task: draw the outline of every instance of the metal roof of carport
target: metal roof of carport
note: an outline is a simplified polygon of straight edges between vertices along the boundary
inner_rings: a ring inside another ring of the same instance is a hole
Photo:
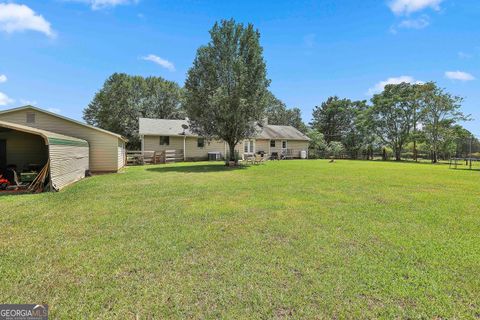
[[[38,135],[42,136],[44,138],[47,145],[64,145],[79,146],[88,147],[88,142],[84,140],[52,132],[31,127],[3,121],[0,121],[0,127],[2,127],[27,133]]]
[[[52,116],[65,120],[69,122],[73,123],[92,129],[114,136],[125,141],[125,142],[129,142],[127,138],[120,135],[107,130],[102,129],[70,118],[45,110],[30,105],[26,105],[26,106],[19,107],[0,111],[0,114],[6,114],[19,111],[27,110],[29,109],[34,111],[39,112]]]

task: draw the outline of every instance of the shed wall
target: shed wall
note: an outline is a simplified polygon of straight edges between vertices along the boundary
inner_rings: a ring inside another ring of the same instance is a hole
[[[125,142],[120,139],[118,139],[117,156],[118,154],[118,169],[120,169],[125,166],[126,156]]]
[[[65,145],[49,145],[50,167],[50,171],[52,184],[55,189],[61,189],[67,185],[77,181],[85,177],[85,173],[89,168],[89,147],[84,147]]]
[[[0,115],[0,120],[28,126],[82,139],[88,141],[90,148],[89,154],[90,164],[90,170],[95,171],[117,171],[119,167],[118,158],[118,137],[62,119],[45,113],[32,110],[21,110]],[[35,113],[35,123],[27,123],[27,113]]]

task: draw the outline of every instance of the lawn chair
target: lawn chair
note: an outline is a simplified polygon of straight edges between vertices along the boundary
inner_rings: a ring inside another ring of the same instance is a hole
[[[255,160],[255,155],[251,154],[249,155],[247,155],[245,160],[246,162],[246,164],[251,163],[251,164],[255,164],[256,158]]]
[[[265,162],[267,157],[265,156],[259,155],[261,154],[256,154],[255,157],[255,163],[258,164],[263,163]]]

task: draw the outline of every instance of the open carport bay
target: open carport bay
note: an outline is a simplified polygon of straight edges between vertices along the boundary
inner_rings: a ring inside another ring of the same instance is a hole
[[[82,179],[89,168],[89,145],[85,140],[58,134],[47,131],[11,123],[0,121],[0,172],[9,182],[8,190],[11,192],[28,190],[31,183],[45,168],[45,178],[41,185],[41,190],[58,190],[69,184]]]

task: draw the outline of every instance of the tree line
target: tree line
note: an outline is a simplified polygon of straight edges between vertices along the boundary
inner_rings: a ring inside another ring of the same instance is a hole
[[[461,126],[460,122],[470,120],[470,116],[464,114],[461,110],[462,97],[452,95],[432,82],[417,84],[404,83],[387,85],[382,92],[374,95],[369,104],[365,101],[354,101],[332,97],[313,110],[312,120],[310,124],[311,130],[309,134],[312,140],[311,149],[311,155],[315,156],[336,155],[341,154],[353,159],[363,158],[372,159],[375,153],[381,153],[382,158],[386,160],[391,156],[396,160],[401,160],[403,156],[417,161],[420,153],[435,163],[441,158],[446,159],[452,156],[469,154],[467,144],[471,141],[475,146],[479,143],[470,132]]]
[[[250,24],[236,23],[233,19],[217,22],[210,31],[210,42],[200,47],[189,71],[184,87],[160,77],[145,77],[116,73],[109,77],[84,111],[84,119],[87,123],[121,134],[129,139],[128,148],[137,150],[140,146],[140,138],[138,134],[138,118],[184,119],[188,115],[191,130],[207,138],[224,140],[229,144],[230,160],[234,159],[233,151],[237,143],[254,135],[255,123],[262,123],[266,117],[269,124],[291,125],[310,137],[310,157],[345,156],[354,159],[362,158],[371,159],[379,151],[385,160],[391,155],[399,161],[408,149],[408,156],[416,160],[419,154],[427,152],[433,161],[459,152],[472,135],[458,123],[470,119],[460,111],[462,98],[450,94],[433,83],[387,85],[381,93],[374,95],[370,102],[331,97],[313,109],[312,120],[308,125],[303,123],[300,108],[289,108],[268,89],[270,84],[260,42],[260,33]]]

